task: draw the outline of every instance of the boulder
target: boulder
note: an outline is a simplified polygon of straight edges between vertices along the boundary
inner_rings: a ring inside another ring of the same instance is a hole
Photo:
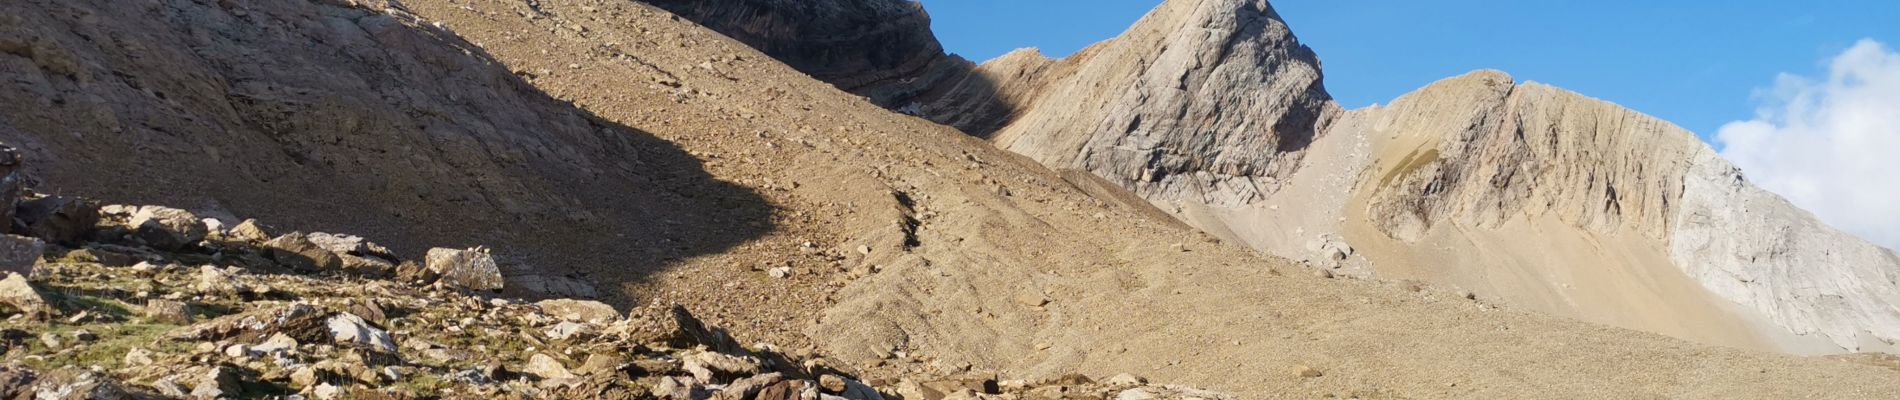
[[[565,299],[554,299],[541,301],[536,303],[545,313],[556,317],[574,321],[582,321],[598,323],[605,323],[619,320],[622,316],[616,309],[609,305],[596,301]]]
[[[262,246],[273,260],[290,267],[294,270],[301,272],[324,272],[341,270],[343,266],[342,258],[311,240],[309,236],[300,232],[293,232],[265,242]]]
[[[537,376],[543,379],[570,379],[576,377],[558,360],[544,354],[534,354],[523,371],[524,372]]]
[[[728,384],[716,394],[715,399],[720,400],[741,400],[754,399],[764,388],[778,383],[783,380],[781,373],[769,373],[738,379]]]
[[[373,350],[384,353],[393,353],[397,351],[395,341],[387,332],[373,326],[359,316],[345,312],[337,314],[328,319],[327,325],[336,343],[361,345]]]
[[[212,265],[205,265],[200,268],[194,288],[200,294],[220,296],[232,296],[247,290],[243,284],[237,280],[236,276],[224,270]]]
[[[0,281],[0,302],[24,314],[37,317],[49,315],[52,311],[45,300],[36,289],[32,287],[24,275],[16,273],[8,273],[6,278]]]
[[[134,213],[129,223],[135,238],[155,248],[173,251],[188,247],[204,239],[208,235],[208,230],[199,217],[185,210],[158,206],[143,206]]]
[[[802,394],[806,389],[807,381],[795,380],[781,380],[783,381],[768,385],[761,389],[754,398],[756,400],[800,400],[804,398]]]
[[[503,289],[504,283],[499,267],[492,256],[482,247],[463,250],[437,248],[431,249],[427,254],[426,259],[427,269],[440,276],[438,281],[454,287],[472,290],[485,290],[498,291]]]
[[[81,238],[94,228],[100,217],[97,204],[79,198],[60,196],[44,196],[22,201],[18,204],[15,217],[21,226],[15,233],[35,237],[52,243],[71,243]]]
[[[300,343],[295,339],[283,334],[274,334],[264,342],[249,349],[254,353],[267,355],[277,353],[291,354],[296,352]]]
[[[190,324],[192,320],[192,306],[182,301],[160,300],[145,300],[144,305],[144,317],[168,324]]]
[[[196,376],[192,386],[190,397],[204,399],[231,398],[238,398],[239,386],[239,380],[236,374],[223,367],[211,367],[201,374]]]
[[[651,395],[656,398],[670,400],[700,400],[708,398],[709,394],[704,386],[689,377],[669,377],[660,377],[659,382],[651,388]],[[758,399],[765,399],[763,393]],[[791,399],[798,399],[798,397],[787,397]]]
[[[345,299],[342,311],[359,316],[368,321],[377,324],[382,324],[387,322],[387,316],[382,306],[372,299]]]
[[[223,316],[168,332],[163,338],[175,341],[215,341],[227,339],[244,342],[255,342],[281,333],[302,342],[313,342],[330,339],[333,335],[326,327],[325,321],[330,312],[318,306],[300,302],[276,307]]]
[[[25,189],[26,182],[22,169],[23,158],[16,149],[9,145],[0,144],[0,233],[12,232],[10,222],[15,219],[16,204],[21,194]]]
[[[230,229],[226,234],[229,239],[253,243],[262,243],[272,239],[273,237],[260,222],[254,219],[246,219]]]
[[[123,359],[123,364],[131,366],[140,366],[153,364],[155,361],[151,358],[154,354],[150,351],[143,348],[134,348],[128,352]]]
[[[711,383],[725,381],[719,378],[741,376],[749,376],[762,372],[761,362],[757,358],[736,356],[714,352],[700,352],[682,358],[683,364],[683,369],[693,374],[698,381]]]
[[[576,370],[579,374],[586,375],[600,375],[611,374],[619,371],[628,365],[628,361],[625,356],[617,354],[605,352],[597,352],[588,355],[582,366]]]
[[[509,286],[523,291],[553,297],[586,298],[596,298],[600,296],[600,292],[592,285],[582,280],[567,276],[536,273],[520,273],[508,272],[506,280]]]
[[[43,242],[36,238],[7,234],[0,234],[0,272],[10,272],[25,275],[31,275],[34,267],[42,258],[45,246]]]
[[[63,258],[71,262],[88,263],[95,263],[106,266],[117,267],[132,265],[138,260],[129,255],[97,248],[88,247],[68,251]]]
[[[570,321],[563,321],[550,328],[544,332],[547,337],[554,340],[566,340],[591,333],[591,327],[587,324]]]
[[[358,236],[323,233],[310,233],[307,238],[316,245],[334,254],[342,260],[342,268],[350,273],[363,276],[388,276],[396,271],[398,259],[390,250]]]

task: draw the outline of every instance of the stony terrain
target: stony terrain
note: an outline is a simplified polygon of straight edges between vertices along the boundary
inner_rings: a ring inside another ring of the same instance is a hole
[[[24,177],[42,191],[125,204],[168,204],[209,217],[247,216],[310,232],[354,232],[388,243],[391,260],[428,260],[430,251],[488,245],[506,298],[581,297],[590,286],[630,322],[601,325],[595,332],[634,332],[605,338],[637,365],[642,345],[663,360],[734,352],[673,334],[671,306],[680,303],[706,325],[724,327],[748,352],[788,354],[796,367],[822,356],[825,366],[895,397],[935,399],[929,391],[905,392],[948,379],[1017,398],[1216,397],[1179,387],[1130,388],[1126,373],[1256,398],[1790,398],[1881,398],[1900,391],[1892,361],[1874,357],[1806,358],[1723,348],[1528,312],[1441,285],[1415,281],[1345,279],[1184,227],[1112,181],[1075,171],[1058,172],[950,127],[898,113],[818,80],[742,43],[649,4],[600,0],[412,0],[408,1],[280,0],[253,2],[30,0],[0,5],[10,41],[0,47],[0,140],[21,144]],[[391,336],[404,360],[423,360],[428,349],[403,353],[406,334],[504,362],[511,373],[537,364],[528,346],[579,376],[589,358],[551,350],[534,305],[476,297],[464,312],[520,317],[528,326],[438,321],[535,337],[490,353],[434,332],[364,321]],[[357,313],[336,302],[379,284],[332,285],[309,301],[327,310]],[[495,386],[524,395],[562,396],[533,376]],[[627,375],[640,388],[678,387],[687,374]],[[955,379],[963,371],[995,371],[997,388]],[[401,385],[373,385],[360,379],[330,384],[348,390],[401,390]],[[1019,53],[1020,67],[1053,71],[1068,67]],[[383,285],[428,296],[437,289],[399,280]],[[302,279],[246,269],[236,279]],[[176,261],[179,267],[202,274],[202,261]],[[398,290],[385,311],[412,299]],[[1251,19],[1264,35],[1275,24]]]
[[[163,206],[102,205],[86,199],[35,194],[7,178],[9,192],[25,195],[1,205],[20,216],[12,234],[0,232],[7,278],[0,280],[0,302],[9,317],[0,326],[6,362],[0,365],[0,397],[54,399],[161,398],[451,398],[884,399],[1231,398],[1222,394],[1180,386],[1155,385],[1128,373],[1096,380],[1074,374],[1034,381],[1004,380],[966,365],[937,363],[926,372],[867,382],[858,381],[809,351],[783,349],[771,343],[741,344],[726,330],[703,323],[684,307],[674,306],[665,318],[629,316],[602,302],[570,299],[524,300],[493,296],[506,282],[486,249],[431,249],[426,260],[403,260],[365,238],[340,234],[291,232],[273,235],[274,229],[254,219],[233,223]],[[10,148],[0,156],[18,161]]]

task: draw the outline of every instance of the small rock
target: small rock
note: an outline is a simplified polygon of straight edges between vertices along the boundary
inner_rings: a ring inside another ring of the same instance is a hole
[[[161,299],[151,299],[146,302],[144,314],[147,318],[157,322],[180,325],[186,325],[192,323],[192,311],[190,306],[183,302]]]
[[[344,388],[327,383],[323,383],[316,386],[312,389],[312,395],[319,399],[326,399],[324,400],[340,398],[345,392]]]
[[[238,391],[238,377],[224,367],[212,367],[203,374],[199,375],[193,384],[193,389],[189,396],[194,398],[209,399],[235,397]]]
[[[800,400],[809,398],[801,395],[809,388],[806,387],[809,381],[795,380],[781,380],[780,382],[768,385],[761,389],[753,400]],[[811,397],[816,397],[816,393]]]
[[[1108,385],[1121,387],[1136,386],[1144,385],[1148,383],[1147,379],[1127,373],[1123,373],[1110,377],[1102,382]]]
[[[8,273],[6,278],[0,281],[0,302],[5,304],[30,317],[39,317],[51,314],[51,310],[45,300],[36,289],[32,287],[24,275],[16,273]]]
[[[308,235],[300,232],[293,232],[265,242],[262,246],[273,260],[289,266],[294,270],[301,272],[320,272],[340,270],[343,266],[343,260],[335,253],[323,248],[311,240]]]
[[[1303,378],[1316,378],[1324,375],[1323,371],[1307,366],[1301,365],[1294,368],[1296,375]]]
[[[70,336],[76,340],[82,342],[91,342],[96,341],[100,338],[98,335],[88,330],[80,329],[82,330],[76,330],[70,333]]]
[[[39,338],[42,344],[49,349],[53,349],[55,350],[64,348],[64,342],[59,337],[59,336],[51,332],[45,332],[40,335]]]
[[[729,376],[742,376],[756,374],[762,372],[761,362],[755,358],[737,356],[714,352],[700,352],[683,358],[683,369],[692,373],[699,382],[712,383],[723,374]]]
[[[388,333],[371,325],[361,317],[348,313],[340,313],[328,319],[327,325],[337,343],[350,343],[368,346],[371,349],[385,353],[395,353],[397,349],[394,341]]]
[[[69,251],[64,256],[64,258],[73,262],[86,263],[94,263],[106,266],[117,267],[130,265],[137,260],[129,256],[124,254],[93,248],[82,248]]]
[[[133,230],[134,237],[151,246],[163,250],[179,250],[203,240],[208,232],[200,218],[185,210],[158,206],[141,207],[133,215],[129,224]]]
[[[251,350],[249,346],[241,343],[239,344],[234,344],[225,348],[223,352],[227,357],[238,359],[245,359],[251,357]]]
[[[266,241],[271,240],[273,236],[263,227],[261,223],[254,219],[246,219],[230,229],[227,235],[232,239],[253,243],[262,243]]]
[[[723,399],[740,400],[753,398],[766,387],[780,382],[783,376],[779,373],[769,373],[738,379],[726,385],[720,392],[718,398]]]
[[[188,392],[170,378],[164,378],[155,382],[150,386],[159,394],[173,398],[183,398],[189,396]]]
[[[543,354],[536,354],[531,357],[529,362],[523,371],[524,372],[537,376],[543,379],[570,379],[576,377],[562,364],[556,359],[550,356]]]
[[[0,272],[10,272],[29,276],[33,271],[34,267],[41,259],[44,252],[45,244],[36,238],[8,234],[0,236]]]
[[[545,331],[546,336],[554,340],[566,340],[591,333],[591,327],[587,324],[570,321],[563,321]]]
[[[617,354],[602,352],[597,352],[589,355],[577,372],[583,375],[593,375],[610,374],[618,371],[628,364],[624,357]]]
[[[297,388],[306,388],[314,386],[319,383],[323,373],[316,366],[304,366],[292,372],[289,377],[292,387]]]
[[[359,316],[372,323],[381,324],[386,322],[387,316],[380,305],[373,300],[367,299],[346,299],[342,312],[343,311]]]
[[[607,323],[617,321],[621,318],[621,314],[612,306],[596,301],[565,299],[543,300],[536,303],[546,314],[573,321],[581,321],[599,323]]]
[[[705,399],[709,396],[705,388],[689,377],[661,377],[658,383],[652,387],[651,394],[656,398],[671,400],[698,400]],[[762,394],[761,399],[765,398]]]
[[[248,290],[230,273],[211,265],[205,265],[200,268],[197,281],[193,287],[201,294],[221,296],[233,296]]]
[[[825,374],[820,377],[819,382],[820,387],[827,393],[836,394],[842,393],[849,388],[842,377],[830,374]]]
[[[274,334],[263,343],[253,347],[249,350],[256,353],[263,354],[286,353],[292,353],[296,351],[299,345],[297,340],[281,333]]]
[[[440,276],[440,282],[456,287],[473,290],[487,290],[498,291],[503,288],[504,281],[498,266],[493,258],[485,249],[479,247],[465,250],[439,248],[431,249],[426,256],[427,268]]]
[[[793,271],[791,267],[787,266],[781,266],[773,268],[767,270],[767,275],[773,278],[782,279],[790,277]]]
[[[1029,293],[1016,296],[1016,301],[1021,304],[1032,307],[1041,307],[1051,302],[1050,299],[1043,295],[1035,293]]]
[[[134,348],[128,352],[123,360],[126,365],[138,366],[149,365],[155,362],[152,358],[153,354],[152,352],[143,348]]]

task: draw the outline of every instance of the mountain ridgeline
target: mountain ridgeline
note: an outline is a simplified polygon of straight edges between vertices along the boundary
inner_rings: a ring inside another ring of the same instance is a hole
[[[1894,254],[1828,228],[1748,181],[1686,131],[1614,105],[1488,70],[1448,79],[1380,107],[1346,111],[1326,95],[1319,59],[1264,0],[1167,0],[1124,34],[1060,60],[1026,49],[978,65],[943,52],[919,3],[899,0],[13,0],[0,3],[0,193],[16,194],[12,228],[0,236],[1,326],[0,398],[160,397],[829,399],[1188,398],[1893,398],[1900,358],[1880,354],[1790,355],[1885,349],[1895,336]]]
[[[1900,262],[1893,252],[1826,226],[1784,200],[1755,187],[1693,134],[1665,121],[1550,86],[1516,81],[1502,72],[1482,71],[1440,82],[1383,106],[1345,111],[1325,92],[1319,60],[1264,0],[1166,1],[1121,35],[1057,61],[1027,48],[960,72],[955,80],[931,69],[891,68],[850,76],[831,75],[841,67],[803,55],[831,48],[825,40],[786,45],[799,37],[764,35],[748,26],[807,22],[804,29],[904,36],[857,49],[904,55],[911,65],[949,58],[930,37],[919,4],[896,0],[802,2],[806,15],[815,10],[903,10],[893,23],[835,26],[846,18],[790,18],[783,3],[752,1],[700,2],[683,14],[763,48],[808,72],[888,107],[944,122],[1059,170],[1085,171],[1130,190],[1206,233],[1347,274],[1450,284],[1540,311],[1711,343],[1801,353],[1892,351],[1900,331]],[[863,88],[864,77],[913,85],[905,92],[931,95],[897,100]],[[978,104],[984,107],[917,107],[921,104]],[[734,7],[769,11],[733,13]],[[724,7],[726,13],[691,12]]]

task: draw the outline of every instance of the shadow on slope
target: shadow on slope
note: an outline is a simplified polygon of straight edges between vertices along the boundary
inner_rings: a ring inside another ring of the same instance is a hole
[[[748,45],[822,81],[863,97],[882,107],[948,125],[974,136],[988,138],[1012,118],[1016,108],[999,90],[998,82],[978,71],[980,66],[956,55],[946,54],[931,30],[929,17],[920,3],[902,0],[649,0],[653,4]]]
[[[0,141],[17,144],[29,157],[41,190],[129,203],[174,205],[216,215],[251,217],[282,226],[360,234],[386,244],[409,259],[432,247],[491,245],[518,264],[510,271],[561,295],[577,295],[588,284],[639,282],[682,258],[718,252],[772,231],[773,206],[753,190],[714,179],[694,156],[648,133],[607,121],[541,91],[476,46],[443,29],[422,24],[399,8],[383,10],[303,0],[251,3],[162,0],[132,4],[109,0],[25,0],[0,3]]]

